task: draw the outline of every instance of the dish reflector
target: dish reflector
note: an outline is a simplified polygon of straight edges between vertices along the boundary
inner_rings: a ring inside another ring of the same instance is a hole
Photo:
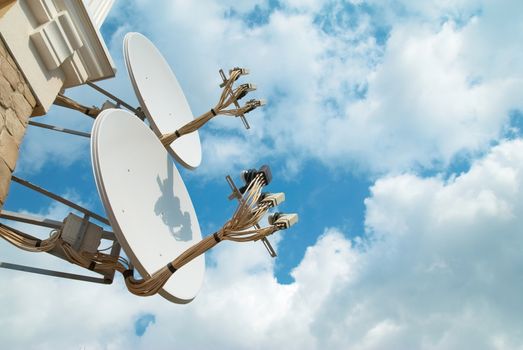
[[[99,114],[93,126],[91,145],[93,169],[98,190],[112,227],[119,242],[127,255],[142,277],[147,277],[170,262],[188,248],[202,239],[197,217],[189,195],[182,179],[171,158],[155,134],[138,118],[127,111],[116,109],[108,109]],[[163,297],[177,303],[188,303],[195,297],[201,286],[205,270],[203,254],[183,267],[171,277],[160,292]]]
[[[127,33],[124,40],[124,57],[129,75],[137,97],[145,114],[157,136],[173,132],[194,119],[191,109],[175,76],[169,65],[160,52],[151,41],[141,34],[137,33]],[[174,142],[169,148],[171,155],[184,166],[190,169],[198,167],[201,162],[201,145],[198,131],[182,137]]]

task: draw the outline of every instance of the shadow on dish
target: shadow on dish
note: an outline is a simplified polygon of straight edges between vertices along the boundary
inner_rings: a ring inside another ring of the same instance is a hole
[[[190,213],[186,211],[182,211],[179,197],[175,196],[173,169],[174,165],[168,155],[167,160],[168,175],[163,181],[158,175],[156,180],[161,192],[161,196],[157,201],[154,208],[155,214],[160,216],[174,238],[179,241],[188,241],[192,240],[192,225]]]

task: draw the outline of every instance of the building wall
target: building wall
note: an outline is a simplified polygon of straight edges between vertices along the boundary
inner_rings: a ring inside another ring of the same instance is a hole
[[[18,157],[19,149],[31,114],[36,105],[36,101],[23,76],[7,49],[3,41],[0,38],[0,209],[2,208],[8,193],[9,187],[11,180],[11,175],[15,168]]]

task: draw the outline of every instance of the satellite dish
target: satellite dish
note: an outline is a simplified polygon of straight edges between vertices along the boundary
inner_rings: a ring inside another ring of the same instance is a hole
[[[124,56],[128,72],[137,97],[144,113],[154,131],[158,137],[178,129],[194,119],[189,105],[175,75],[164,57],[151,41],[141,34],[137,33],[127,33],[124,40]],[[168,147],[169,153],[186,168],[194,169],[201,164],[201,145],[199,135],[197,131],[178,139]]]
[[[132,113],[118,109],[109,109],[102,112],[97,118],[93,127],[91,146],[93,168],[96,184],[103,204],[114,232],[123,249],[142,277],[147,278],[194,244],[202,240],[198,220],[191,200],[183,181],[170,156],[155,134]],[[164,298],[177,303],[188,303],[195,297],[201,286],[205,270],[205,262],[202,254],[175,273],[159,292]]]
[[[222,91],[217,103],[201,116],[194,118],[183,92],[167,62],[153,44],[141,34],[131,33],[126,35],[124,42],[124,55],[129,74],[141,106],[136,108],[92,82],[85,83],[111,99],[99,107],[88,107],[62,94],[57,97],[54,104],[80,112],[95,120],[91,134],[47,124],[29,121],[30,125],[91,139],[91,149],[93,172],[100,197],[109,219],[28,181],[12,176],[13,181],[78,211],[82,216],[71,213],[62,221],[1,210],[0,218],[48,228],[52,230],[48,238],[41,239],[0,222],[0,236],[18,248],[33,252],[45,252],[103,276],[84,275],[1,262],[0,267],[51,276],[107,284],[112,283],[116,271],[122,273],[129,292],[142,296],[159,294],[171,302],[187,303],[193,300],[201,287],[205,270],[204,253],[223,241],[240,242],[262,241],[272,257],[277,255],[266,237],[278,231],[287,229],[298,222],[298,214],[272,213],[267,226],[260,226],[260,221],[285,199],[284,193],[262,192],[262,188],[270,183],[272,176],[268,165],[242,172],[243,187],[238,188],[230,176],[225,177],[232,191],[229,199],[238,199],[238,205],[231,218],[218,230],[202,239],[197,216],[184,183],[172,160],[173,157],[188,168],[193,169],[201,164],[201,145],[197,130],[218,115],[237,117],[249,128],[245,115],[264,104],[263,100],[251,99],[241,105],[238,101],[257,88],[253,83],[234,85],[239,78],[249,73],[247,69],[238,67],[230,69],[228,75],[220,69]],[[105,230],[90,220],[111,226],[113,232]],[[119,255],[122,248],[130,261]],[[142,122],[147,118],[152,128]],[[135,268],[142,278],[133,275]],[[105,248],[106,241],[113,242]],[[134,113],[120,109],[121,106]]]

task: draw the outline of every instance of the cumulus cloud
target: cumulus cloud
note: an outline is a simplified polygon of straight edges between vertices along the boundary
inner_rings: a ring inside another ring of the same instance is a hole
[[[162,2],[154,9],[140,1],[125,6],[144,19],[133,30],[143,31],[160,47],[175,70],[197,115],[209,109],[218,94],[216,69],[243,64],[252,68],[252,81],[259,83],[259,95],[268,97],[271,104],[251,117],[252,129],[245,133],[237,120],[217,119],[206,127],[225,137],[210,138],[204,146],[204,162],[221,147],[221,143],[233,130],[236,140],[242,140],[244,150],[256,152],[261,141],[275,153],[292,162],[312,158],[342,169],[360,169],[380,173],[410,169],[442,169],[457,155],[485,151],[488,144],[499,139],[511,111],[521,109],[523,73],[520,67],[523,30],[516,19],[515,2],[464,1],[415,4],[396,1],[391,4],[373,0],[369,3],[332,1],[306,2],[282,1],[274,8],[264,1],[245,2],[238,8],[226,2],[217,3],[209,1],[196,3]],[[234,162],[238,152],[229,152],[219,160],[223,166]],[[193,13],[199,13],[199,21],[193,21]]]
[[[523,29],[517,16],[522,5],[516,1],[488,2],[477,0],[412,3],[399,0],[392,2],[282,1],[277,4],[264,0],[247,1],[242,3],[205,1],[189,3],[181,1],[161,1],[152,8],[147,1],[118,2],[110,16],[112,36],[105,39],[118,66],[118,77],[103,84],[106,88],[130,101],[135,101],[122,56],[122,36],[128,31],[139,31],[151,38],[164,54],[176,73],[196,116],[213,107],[219,93],[217,69],[238,66],[250,67],[253,74],[246,79],[259,85],[256,96],[269,98],[269,106],[250,115],[251,129],[246,132],[238,119],[218,117],[205,127],[215,138],[204,132],[203,164],[213,163],[202,172],[221,176],[233,163],[237,169],[249,159],[261,156],[274,157],[296,169],[305,160],[313,159],[345,171],[362,171],[380,174],[408,169],[442,169],[458,155],[483,153],[490,143],[500,139],[509,121],[509,112],[522,109],[523,71],[519,63],[523,58]],[[35,155],[20,163],[23,169],[37,171],[45,162],[60,159],[59,165],[67,166],[86,155],[80,142],[58,136],[54,141],[46,142],[32,134],[26,140],[25,153]],[[85,98],[85,94],[72,91],[73,97],[96,104],[103,102],[101,96]],[[89,129],[85,121],[72,124],[77,127]]]
[[[318,325],[332,347],[344,347],[358,339],[355,349],[408,348],[439,349],[477,348],[482,349],[521,348],[523,340],[519,334],[522,325],[517,315],[523,306],[517,297],[522,286],[515,277],[523,262],[519,251],[523,240],[520,229],[522,217],[521,187],[523,179],[521,171],[523,142],[518,140],[497,146],[483,159],[474,163],[470,171],[445,179],[441,177],[421,178],[409,174],[379,179],[371,189],[371,196],[366,201],[366,225],[369,237],[361,256],[362,270],[356,282],[342,287],[338,293],[325,303],[324,313],[318,316]]]
[[[80,137],[63,134],[48,130],[30,126],[27,131],[21,147],[19,161],[17,165],[17,171],[22,174],[37,173],[45,166],[68,167],[78,161],[89,157],[89,141]],[[49,124],[50,118],[45,121]],[[61,124],[57,126],[63,127]]]
[[[30,125],[27,129],[26,134],[21,145],[19,161],[16,169],[18,173],[29,174],[37,174],[46,166],[52,166],[58,169],[70,167],[82,161],[90,161],[90,156],[89,139],[84,137],[58,132]],[[58,106],[52,106],[49,111],[45,116],[33,118],[33,121],[63,128],[75,130],[87,133],[91,133],[91,128],[93,123],[93,119],[82,114],[82,113]],[[74,99],[87,106],[101,106],[105,100],[103,96],[90,89],[84,88],[78,89],[72,89],[67,91],[66,95]]]
[[[468,172],[448,177],[421,178],[410,174],[382,177],[372,187],[366,202],[366,237],[350,240],[336,228],[327,229],[305,253],[302,262],[292,271],[293,283],[279,284],[274,276],[274,264],[259,245],[220,244],[211,255],[205,284],[199,296],[188,306],[173,305],[159,297],[139,298],[128,294],[120,281],[111,286],[98,286],[2,271],[6,287],[0,291],[0,298],[7,309],[0,317],[2,343],[10,348],[66,348],[77,346],[93,349],[132,348],[138,349],[184,347],[202,350],[210,346],[229,349],[262,348],[316,349],[321,348],[370,349],[410,348],[421,349],[515,349],[523,347],[520,292],[523,286],[518,277],[523,262],[521,233],[523,204],[521,193],[523,186],[523,140],[513,140],[497,145],[482,159],[476,161]],[[155,319],[140,337],[134,328],[144,314]]]
[[[365,234],[359,238],[335,228],[326,228],[292,271],[293,283],[283,285],[275,279],[275,266],[261,246],[222,244],[210,254],[206,280],[200,295],[190,305],[172,305],[160,297],[140,298],[130,295],[119,278],[112,286],[99,286],[2,270],[0,298],[4,311],[0,316],[0,339],[6,348],[162,349],[176,347],[242,349],[246,348],[443,349],[523,349],[521,311],[522,224],[523,140],[503,141],[499,138],[511,111],[521,109],[523,37],[518,1],[489,2],[468,0],[415,3],[399,0],[389,3],[378,1],[281,1],[274,7],[262,0],[241,3],[160,1],[152,8],[149,1],[117,2],[124,18],[111,14],[116,29],[108,42],[120,69],[118,78],[104,84],[112,91],[134,102],[122,60],[121,39],[126,30],[143,31],[161,48],[176,72],[196,115],[204,111],[217,99],[218,69],[241,65],[252,68],[252,80],[261,87],[257,95],[269,97],[271,104],[250,118],[252,129],[246,133],[237,119],[216,119],[203,134],[204,158],[201,173],[222,175],[269,157],[278,157],[288,170],[299,171],[303,159],[315,159],[344,170],[362,169],[380,174],[366,199]],[[40,139],[29,132],[19,166],[33,172],[53,158],[58,166],[67,166],[88,157],[88,145]],[[442,169],[457,155],[486,151],[467,172],[450,176],[419,177],[417,169]],[[23,262],[66,268],[63,262],[49,263],[51,257],[23,255]],[[89,120],[55,116],[65,126],[89,130]],[[0,242],[2,257],[18,257],[6,243]],[[51,207],[44,215],[66,216],[63,208]],[[77,98],[95,99],[74,89]]]

